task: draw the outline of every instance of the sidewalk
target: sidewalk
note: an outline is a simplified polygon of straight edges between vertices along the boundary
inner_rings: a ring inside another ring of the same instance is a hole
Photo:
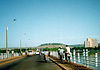
[[[48,58],[52,61],[64,70],[97,70],[89,67],[86,67],[82,65],[71,62],[69,63],[65,63],[64,59],[62,63],[58,58],[57,58],[53,56],[51,56]]]

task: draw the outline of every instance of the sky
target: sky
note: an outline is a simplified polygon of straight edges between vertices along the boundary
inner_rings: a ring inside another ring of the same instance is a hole
[[[8,47],[19,47],[20,45],[20,39],[21,41],[21,46],[24,47],[35,47],[41,44],[46,43],[61,43],[69,45],[79,44],[83,44],[86,39],[89,38],[98,39],[99,44],[100,42],[100,4],[100,0],[0,0],[0,48],[5,48],[6,46],[6,27],[8,24]],[[16,21],[13,21],[13,19],[16,19]]]

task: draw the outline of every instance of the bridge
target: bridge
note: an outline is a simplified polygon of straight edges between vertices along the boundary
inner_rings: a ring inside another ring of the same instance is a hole
[[[44,56],[42,55],[43,56],[39,55],[35,55],[35,54],[31,56],[22,55],[18,56],[13,56],[8,58],[2,59],[0,61],[0,70],[83,70],[81,69],[88,70],[86,69],[91,70],[96,70],[92,68],[91,68],[78,64],[72,62],[68,63],[65,63],[64,59],[62,63],[59,59],[59,58],[56,57],[51,54],[52,55],[48,56],[48,60],[46,63],[44,60]]]

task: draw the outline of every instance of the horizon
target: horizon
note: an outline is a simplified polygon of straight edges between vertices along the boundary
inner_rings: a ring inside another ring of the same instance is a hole
[[[41,46],[43,44],[41,44],[37,46],[28,46],[26,47],[22,46],[22,48],[35,48]],[[71,44],[68,46],[75,46],[76,47],[78,45],[85,45],[83,44]],[[9,47],[9,49],[14,48],[19,48],[20,50],[20,47],[18,46],[16,47]],[[45,44],[49,44],[49,43],[42,43]],[[63,43],[57,43],[59,44],[63,44]],[[64,44],[64,45],[68,45],[66,44]],[[53,43],[50,43],[50,45],[51,44]],[[100,44],[99,42],[98,45]],[[2,48],[1,46],[0,48]],[[3,48],[4,50],[4,47]],[[5,47],[5,49],[6,49],[6,48]]]
[[[100,42],[100,30],[99,32],[100,20],[100,0],[8,0],[0,0],[0,48],[5,48],[6,46],[6,27],[8,23],[8,48],[11,47],[20,47],[20,39],[21,41],[21,46],[25,47],[34,46],[32,47],[37,46],[44,43],[61,43],[70,45],[79,44],[84,44],[84,40],[85,42],[87,38],[97,39],[99,44]],[[16,22],[14,22],[15,20],[16,18]]]

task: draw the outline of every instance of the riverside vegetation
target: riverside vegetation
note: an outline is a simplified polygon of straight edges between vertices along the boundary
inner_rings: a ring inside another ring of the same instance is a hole
[[[71,52],[73,52],[73,50],[76,50],[76,52],[83,52],[83,49],[88,49],[89,50],[89,53],[95,53],[96,52],[100,53],[100,44],[99,44],[98,48],[95,47],[95,48],[90,48],[90,47],[85,48],[84,46],[80,47],[81,45],[78,46],[78,45],[76,46],[76,45],[73,45],[73,47],[71,47]],[[56,45],[57,46],[57,45],[66,45],[61,43],[46,43],[46,44],[42,44],[40,45],[40,48],[41,46],[45,46],[46,45],[47,47],[46,48],[41,48],[42,50],[44,50],[44,51],[57,51],[58,50],[58,47],[57,48],[48,48],[48,45],[50,46],[50,45]],[[26,50],[36,50],[37,48],[23,48],[21,49],[22,52],[25,52]],[[17,49],[11,49],[11,50],[9,50],[9,53],[11,53],[11,51],[14,51],[15,53],[19,53],[20,52],[20,48]],[[2,50],[0,49],[0,53],[6,53],[6,50]],[[72,45],[69,45],[69,47],[72,46]],[[65,48],[63,48],[65,50]],[[75,47],[74,46],[75,46]]]

